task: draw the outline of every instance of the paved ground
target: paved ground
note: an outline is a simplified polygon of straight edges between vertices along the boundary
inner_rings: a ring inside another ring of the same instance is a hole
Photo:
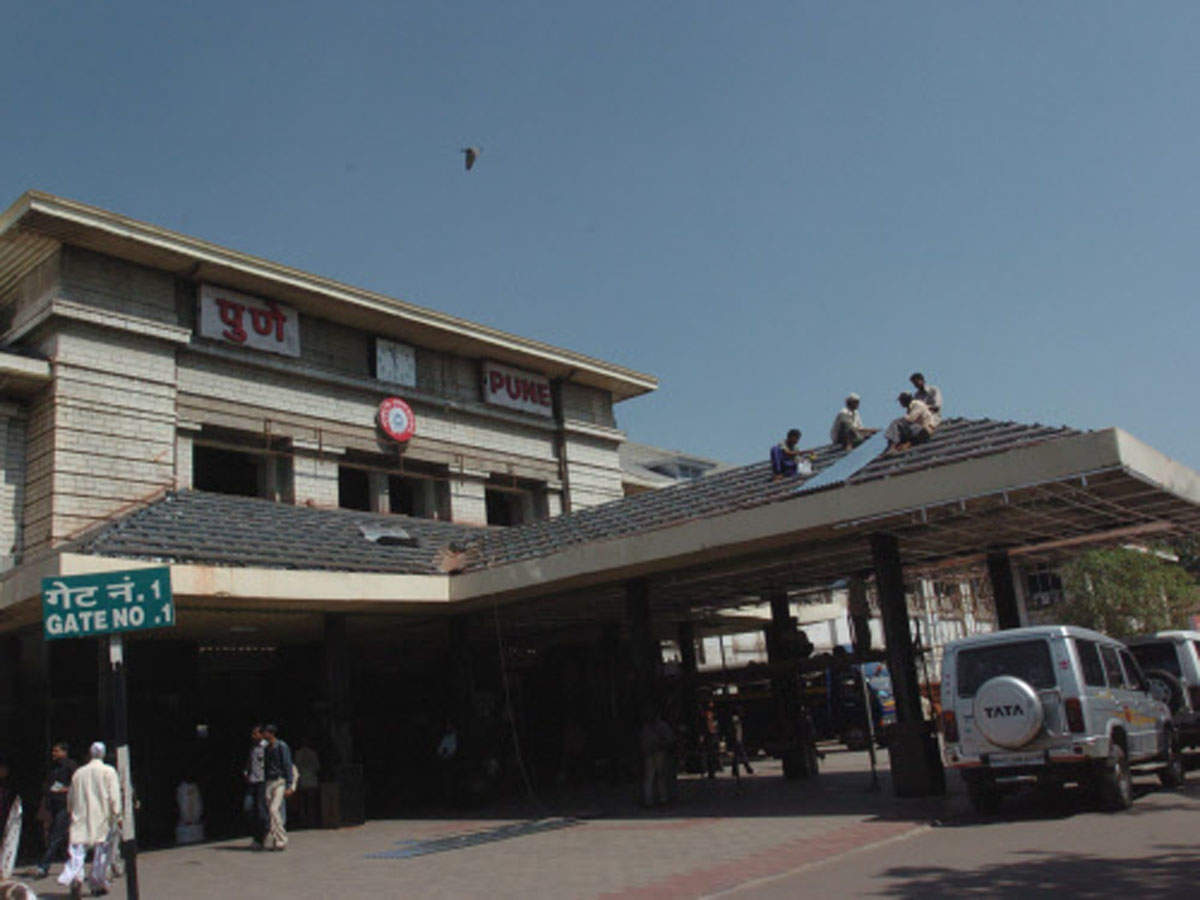
[[[1190,837],[1200,806],[1200,783],[1182,792],[1153,791],[1140,798],[1133,813],[1114,816],[1077,810],[1069,797],[1061,809],[1047,809],[1026,798],[1010,804],[999,818],[983,820],[970,814],[960,793],[938,800],[896,800],[884,775],[882,792],[870,793],[865,754],[831,753],[817,782],[784,782],[775,763],[764,763],[739,787],[730,779],[684,779],[677,802],[660,814],[639,810],[624,791],[549,798],[541,810],[511,808],[472,818],[437,817],[372,822],[354,829],[296,832],[286,853],[254,853],[239,841],[146,853],[140,858],[143,898],[291,897],[695,897],[729,893],[741,897],[995,895],[1027,896],[1042,891],[1083,897],[1130,893],[1169,896],[1191,886],[1200,854]],[[53,882],[44,881],[42,896],[56,896]],[[540,814],[542,831],[528,827]]]

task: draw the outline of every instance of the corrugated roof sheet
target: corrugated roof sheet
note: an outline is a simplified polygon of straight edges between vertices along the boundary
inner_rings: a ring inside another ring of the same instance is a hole
[[[437,574],[437,552],[451,543],[474,545],[470,568],[479,568],[543,556],[573,545],[644,533],[685,521],[791,499],[802,479],[773,480],[766,461],[516,528],[481,528],[407,517],[293,506],[262,500],[190,491],[176,492],[108,524],[79,541],[78,553],[224,565],[420,574]],[[1000,452],[1077,433],[1072,429],[982,420],[952,419],[945,421],[929,443],[899,455],[875,459],[848,480],[854,484]],[[363,527],[402,526],[416,541],[416,546],[386,546],[366,540]],[[814,473],[832,464],[845,452],[828,444],[815,450]]]

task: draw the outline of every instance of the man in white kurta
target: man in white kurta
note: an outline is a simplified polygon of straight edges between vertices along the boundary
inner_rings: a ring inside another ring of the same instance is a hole
[[[68,795],[69,827],[69,856],[67,864],[58,879],[59,884],[72,886],[72,896],[79,896],[82,886],[87,850],[92,847],[94,855],[90,880],[94,894],[107,893],[109,886],[109,833],[120,819],[122,808],[119,778],[115,768],[104,763],[105,745],[97,741],[90,748],[91,762],[77,770],[72,778]]]

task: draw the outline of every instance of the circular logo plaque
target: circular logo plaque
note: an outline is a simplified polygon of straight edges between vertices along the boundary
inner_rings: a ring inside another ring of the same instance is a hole
[[[409,405],[402,399],[393,397],[383,400],[379,409],[379,423],[384,432],[393,439],[399,442],[405,442],[411,439],[415,433],[416,425],[415,417]]]

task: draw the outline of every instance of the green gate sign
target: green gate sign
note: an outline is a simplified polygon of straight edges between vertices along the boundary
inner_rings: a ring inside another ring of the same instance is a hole
[[[46,640],[91,637],[130,631],[167,627],[176,624],[169,567],[152,568],[42,579],[43,632]]]

